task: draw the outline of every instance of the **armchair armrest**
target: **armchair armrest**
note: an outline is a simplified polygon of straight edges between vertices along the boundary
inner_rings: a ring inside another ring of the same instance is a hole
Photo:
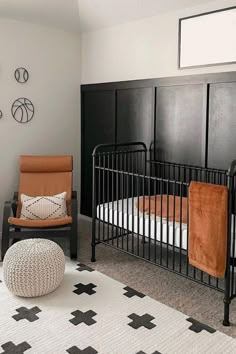
[[[14,201],[18,201],[18,197],[19,193],[18,192],[14,192],[13,199]]]
[[[3,217],[2,232],[3,236],[4,234],[8,234],[9,233],[9,229],[8,218],[10,217],[12,208],[12,202],[10,201],[5,201],[4,206]]]
[[[13,212],[13,216],[16,217],[16,212],[18,204],[18,201],[14,199],[10,201],[5,201],[4,205],[3,220],[4,223],[4,220],[8,221],[8,219],[11,215],[11,211]]]
[[[6,201],[4,204],[3,218],[2,227],[2,239],[1,256],[1,260],[3,260],[5,254],[9,246],[9,238],[10,226],[8,222],[8,218],[10,217],[12,208],[12,202],[10,201]]]
[[[76,198],[72,198],[71,203],[71,210],[72,218],[76,216],[77,219],[77,207],[78,209],[77,204],[77,200]]]
[[[78,203],[77,199],[73,198],[71,200],[71,208],[72,224],[72,229],[74,229],[74,231],[77,235],[77,229],[78,213]]]
[[[3,221],[6,216],[8,221],[8,219],[11,215],[11,211],[12,211],[15,218],[16,214],[16,210],[18,205],[18,201],[14,199],[10,201],[5,201],[4,204]]]
[[[72,199],[77,199],[77,191],[73,190],[75,191],[72,191]]]
[[[14,192],[12,203],[12,209],[14,217],[16,217],[17,208],[18,202],[18,192]]]
[[[4,222],[4,220],[8,220],[9,216],[10,218],[13,202],[14,201],[5,201],[4,205],[3,220]]]

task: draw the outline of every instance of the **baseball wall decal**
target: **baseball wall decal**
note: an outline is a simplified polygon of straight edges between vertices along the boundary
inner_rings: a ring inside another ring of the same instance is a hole
[[[17,82],[21,83],[25,83],[27,82],[29,78],[29,74],[27,70],[26,69],[21,67],[22,68],[17,68],[14,75]]]

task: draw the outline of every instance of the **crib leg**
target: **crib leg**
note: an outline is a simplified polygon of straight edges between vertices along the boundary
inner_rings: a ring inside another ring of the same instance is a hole
[[[230,326],[229,318],[230,308],[230,301],[231,303],[230,294],[230,274],[229,272],[230,266],[227,264],[225,276],[225,283],[224,300],[224,314],[223,325],[226,326]]]
[[[91,262],[96,262],[95,253],[95,251],[96,245],[92,243],[91,245],[92,249],[92,251]]]
[[[91,251],[92,251],[91,258],[91,262],[96,262],[95,252],[96,246],[96,222],[95,218],[93,218],[92,227],[92,234]]]
[[[224,299],[224,316],[223,325],[226,326],[230,326],[229,318],[230,306],[230,300],[228,300]]]

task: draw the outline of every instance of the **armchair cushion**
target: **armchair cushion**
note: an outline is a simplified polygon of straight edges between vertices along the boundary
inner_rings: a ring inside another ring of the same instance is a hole
[[[57,219],[43,220],[26,220],[14,217],[9,217],[8,219],[8,223],[12,225],[20,227],[33,228],[48,228],[61,226],[65,225],[72,224],[72,217],[68,216],[66,217]]]
[[[20,156],[20,177],[17,212],[17,217],[20,217],[21,213],[21,194],[32,196],[52,196],[61,193],[62,191],[66,191],[67,208],[67,214],[71,215],[70,205],[72,190],[72,168],[73,170],[72,156],[68,155],[63,156]]]
[[[20,218],[26,220],[45,220],[63,218],[67,216],[66,193],[65,192],[51,196],[39,196],[35,197],[24,195],[26,194],[21,194],[21,205],[22,205]]]
[[[73,168],[73,163],[72,156],[68,155],[62,156],[39,156],[21,155],[20,160],[20,169],[21,173],[41,173],[64,172],[71,172]]]

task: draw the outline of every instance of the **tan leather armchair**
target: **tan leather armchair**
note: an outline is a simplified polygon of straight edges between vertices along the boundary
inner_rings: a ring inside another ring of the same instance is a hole
[[[2,233],[2,260],[7,250],[11,239],[15,240],[19,239],[39,237],[50,238],[54,236],[67,238],[70,242],[70,252],[71,258],[77,258],[78,235],[77,218],[77,193],[72,190],[72,181],[73,161],[72,156],[20,156],[20,176],[19,191],[15,193],[12,201],[5,202],[4,211]],[[67,191],[67,216],[62,218],[42,220],[25,220],[20,218],[21,210],[21,193],[31,196],[50,196]]]

